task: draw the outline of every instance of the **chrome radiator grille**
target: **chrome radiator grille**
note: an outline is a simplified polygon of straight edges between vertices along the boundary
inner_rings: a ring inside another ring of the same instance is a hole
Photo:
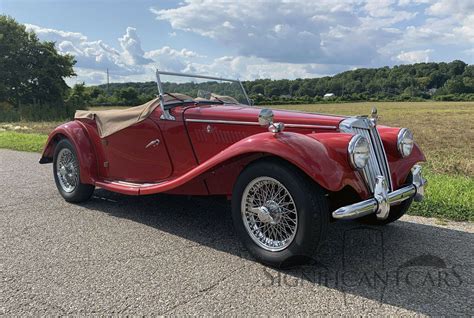
[[[367,165],[361,172],[371,192],[373,193],[375,184],[376,176],[384,176],[387,182],[388,187],[390,192],[392,189],[392,183],[390,171],[385,151],[384,152],[383,144],[377,129],[369,124],[368,128],[364,128],[352,127],[354,133],[360,134],[366,138],[370,144],[370,148],[371,154]]]

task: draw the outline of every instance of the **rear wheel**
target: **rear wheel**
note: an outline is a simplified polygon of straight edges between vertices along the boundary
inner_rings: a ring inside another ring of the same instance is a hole
[[[71,202],[82,202],[88,200],[91,196],[95,187],[92,185],[80,183],[80,167],[74,147],[68,139],[63,139],[57,143],[55,150],[53,164],[53,171],[55,182],[59,192],[66,201]]]
[[[250,253],[261,262],[276,267],[284,267],[304,263],[310,260],[320,243],[324,239],[329,221],[328,207],[324,191],[304,174],[293,166],[276,160],[263,160],[250,165],[240,175],[234,187],[232,201],[232,214],[235,228],[239,236]]]

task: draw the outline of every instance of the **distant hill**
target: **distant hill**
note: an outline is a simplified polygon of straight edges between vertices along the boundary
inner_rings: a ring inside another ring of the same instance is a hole
[[[458,60],[448,63],[420,63],[390,67],[356,69],[331,76],[315,78],[288,80],[277,80],[263,79],[242,82],[251,98],[258,104],[301,103],[355,101],[391,101],[432,99],[439,100],[474,100],[474,65],[470,65]],[[107,93],[107,85],[92,86],[86,88],[89,98],[89,103],[95,105],[134,105],[150,100],[157,94],[157,87],[155,82],[146,82],[142,83],[111,83]],[[170,92],[195,93],[199,90],[226,89],[223,84],[206,82],[199,84],[167,84],[166,90]]]

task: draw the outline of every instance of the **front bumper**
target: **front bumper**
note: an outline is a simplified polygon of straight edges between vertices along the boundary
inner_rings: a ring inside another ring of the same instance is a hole
[[[353,219],[375,213],[378,219],[382,220],[387,218],[389,214],[391,206],[400,203],[413,197],[415,201],[422,201],[424,194],[424,188],[427,182],[422,176],[421,170],[421,166],[415,165],[412,169],[413,180],[411,185],[399,189],[389,193],[385,177],[381,176],[377,176],[374,192],[374,197],[370,199],[339,208],[332,213],[333,218],[338,219]]]

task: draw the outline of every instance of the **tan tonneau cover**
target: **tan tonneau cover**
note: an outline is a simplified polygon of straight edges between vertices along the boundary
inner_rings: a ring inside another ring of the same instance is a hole
[[[97,126],[100,137],[103,138],[142,121],[147,118],[160,103],[158,98],[156,98],[142,105],[124,109],[101,110],[97,111],[79,110],[75,113],[75,119],[88,119],[96,121]],[[184,100],[188,101],[193,99],[192,98],[183,94],[174,93],[171,95],[164,95],[165,104],[168,104]]]

